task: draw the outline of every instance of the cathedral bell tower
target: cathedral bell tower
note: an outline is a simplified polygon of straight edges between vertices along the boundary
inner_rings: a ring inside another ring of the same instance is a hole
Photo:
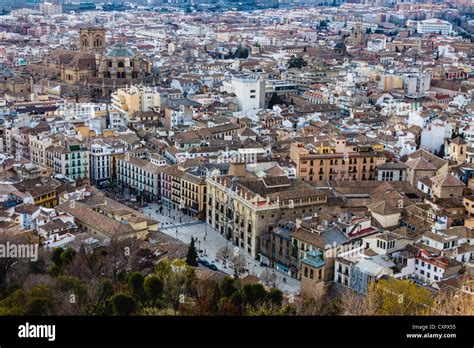
[[[81,28],[79,31],[79,43],[80,51],[82,52],[94,54],[101,54],[105,49],[105,28],[93,28],[87,27],[89,28]]]

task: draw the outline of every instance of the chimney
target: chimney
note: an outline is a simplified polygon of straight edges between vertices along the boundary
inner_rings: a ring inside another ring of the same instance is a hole
[[[246,172],[246,164],[243,162],[239,162],[235,161],[237,162],[231,162],[230,164],[229,171],[229,175],[234,176],[244,176]]]

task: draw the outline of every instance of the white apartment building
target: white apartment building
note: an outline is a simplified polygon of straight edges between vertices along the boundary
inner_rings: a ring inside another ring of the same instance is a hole
[[[417,24],[417,32],[421,34],[440,33],[443,35],[448,35],[452,32],[453,26],[452,24],[446,21],[438,19],[426,19],[428,20],[419,21]]]
[[[235,94],[237,98],[238,110],[239,111],[247,112],[248,111],[261,109],[265,107],[265,81],[246,77],[237,77],[233,76],[230,82],[223,82],[223,87],[226,92]]]
[[[112,94],[112,105],[115,110],[119,112],[130,120],[135,112],[140,112],[150,111],[154,108],[161,108],[162,102],[159,89],[155,87],[139,86],[133,86],[125,88],[121,88]]]
[[[171,129],[177,127],[184,126],[185,124],[185,113],[183,105],[178,107],[169,107],[165,109],[165,120],[164,124],[166,128]],[[189,119],[188,122],[189,124]]]
[[[430,255],[427,251],[423,250],[416,256],[415,265],[415,277],[423,281],[428,284],[431,284],[458,274],[462,264],[454,259],[448,258],[444,256],[434,256]]]
[[[107,111],[107,105],[103,103],[102,104],[90,103],[75,103],[69,111],[73,113],[75,117],[84,120],[89,120],[98,117],[104,116]]]
[[[160,168],[162,161],[158,158],[151,158],[151,160],[146,160],[139,158],[125,155],[117,158],[117,182],[120,187],[125,188],[129,188],[138,196],[144,199],[155,201],[158,199],[160,191],[159,185],[161,172]]]
[[[386,253],[367,256],[365,246],[344,252],[338,255],[335,262],[334,282],[345,286],[360,293],[365,293],[370,283],[380,278],[384,275],[399,279],[404,279],[411,278],[414,272],[415,257],[406,257],[401,253],[397,251],[392,253],[389,257]],[[387,242],[384,246],[381,240],[376,238],[375,240],[384,251],[391,248]]]
[[[405,92],[406,97],[411,98],[421,98],[426,96],[428,91],[430,87],[431,77],[429,74],[421,73],[408,73],[403,75],[403,88]]]
[[[408,116],[409,113],[411,109],[411,104],[405,102],[400,100],[392,99],[391,100],[387,100],[378,104],[382,106],[381,114],[385,116],[397,115],[400,116]]]
[[[107,181],[111,182],[113,178],[114,163],[113,162],[113,155],[116,155],[125,153],[125,147],[113,147],[103,144],[96,143],[91,145],[90,150],[90,176],[91,182],[97,185],[105,184]]]
[[[29,136],[29,142],[30,158],[35,165],[47,166],[46,149],[52,145],[52,139],[47,135],[43,133],[33,134]]]
[[[421,139],[420,148],[424,149],[433,153],[440,150],[441,145],[444,145],[444,138],[450,139],[453,129],[452,124],[436,119],[435,119],[422,131],[421,135]]]
[[[275,46],[276,44],[276,37],[268,36],[254,36],[253,39],[253,43],[256,43],[262,46]]]
[[[115,129],[127,127],[127,120],[126,116],[115,110],[109,112],[109,123],[110,121],[109,128]]]
[[[376,52],[381,51],[386,49],[386,38],[379,38],[375,39],[368,41],[367,46],[367,50],[369,51]]]
[[[388,162],[376,167],[376,181],[405,181],[407,177],[406,168],[408,167],[403,163],[392,162]]]

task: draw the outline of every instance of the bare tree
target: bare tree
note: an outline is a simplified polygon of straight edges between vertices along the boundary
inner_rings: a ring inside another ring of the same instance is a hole
[[[232,263],[235,277],[238,278],[245,272],[247,263],[245,258],[240,254],[235,254],[229,259]]]
[[[468,292],[462,287],[458,289],[444,289],[439,292],[435,299],[433,307],[433,315],[474,315],[474,295]]]
[[[367,305],[369,301],[365,296],[358,293],[348,288],[344,287],[345,288],[340,289],[339,297],[341,305],[342,315],[352,315],[357,316],[374,314],[369,312],[369,309]]]
[[[269,268],[265,268],[263,272],[260,275],[260,277],[266,286],[270,286],[273,284],[275,284],[275,279],[276,277],[273,270],[273,273]]]
[[[216,260],[222,262],[226,267],[228,261],[232,254],[232,250],[227,246],[224,246],[219,249],[216,254]]]
[[[296,315],[308,315],[313,316],[318,315],[341,315],[341,308],[339,299],[331,293],[326,293],[322,288],[316,292],[310,297],[289,295],[288,301],[295,309]]]
[[[6,255],[0,258],[0,297],[4,295],[6,288],[14,283],[21,283],[22,279],[28,275],[29,271],[29,267],[32,261],[26,258],[16,257],[5,257]],[[31,242],[26,235],[12,235],[5,233],[0,233],[0,244],[6,246],[8,242],[9,245],[31,244]]]

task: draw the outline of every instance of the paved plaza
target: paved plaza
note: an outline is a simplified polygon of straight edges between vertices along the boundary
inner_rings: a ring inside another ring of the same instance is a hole
[[[288,275],[274,269],[260,266],[260,262],[256,260],[222,236],[219,232],[215,230],[204,222],[185,215],[176,210],[168,210],[165,206],[160,214],[160,205],[153,203],[140,209],[143,213],[160,222],[160,231],[189,245],[192,237],[197,238],[196,247],[199,251],[200,258],[204,259],[213,264],[220,270],[232,276],[234,270],[216,259],[216,255],[218,250],[226,246],[232,250],[238,249],[240,254],[246,258],[248,274],[266,278],[263,273],[275,275],[276,287],[286,293],[298,294],[300,287],[300,282]]]

